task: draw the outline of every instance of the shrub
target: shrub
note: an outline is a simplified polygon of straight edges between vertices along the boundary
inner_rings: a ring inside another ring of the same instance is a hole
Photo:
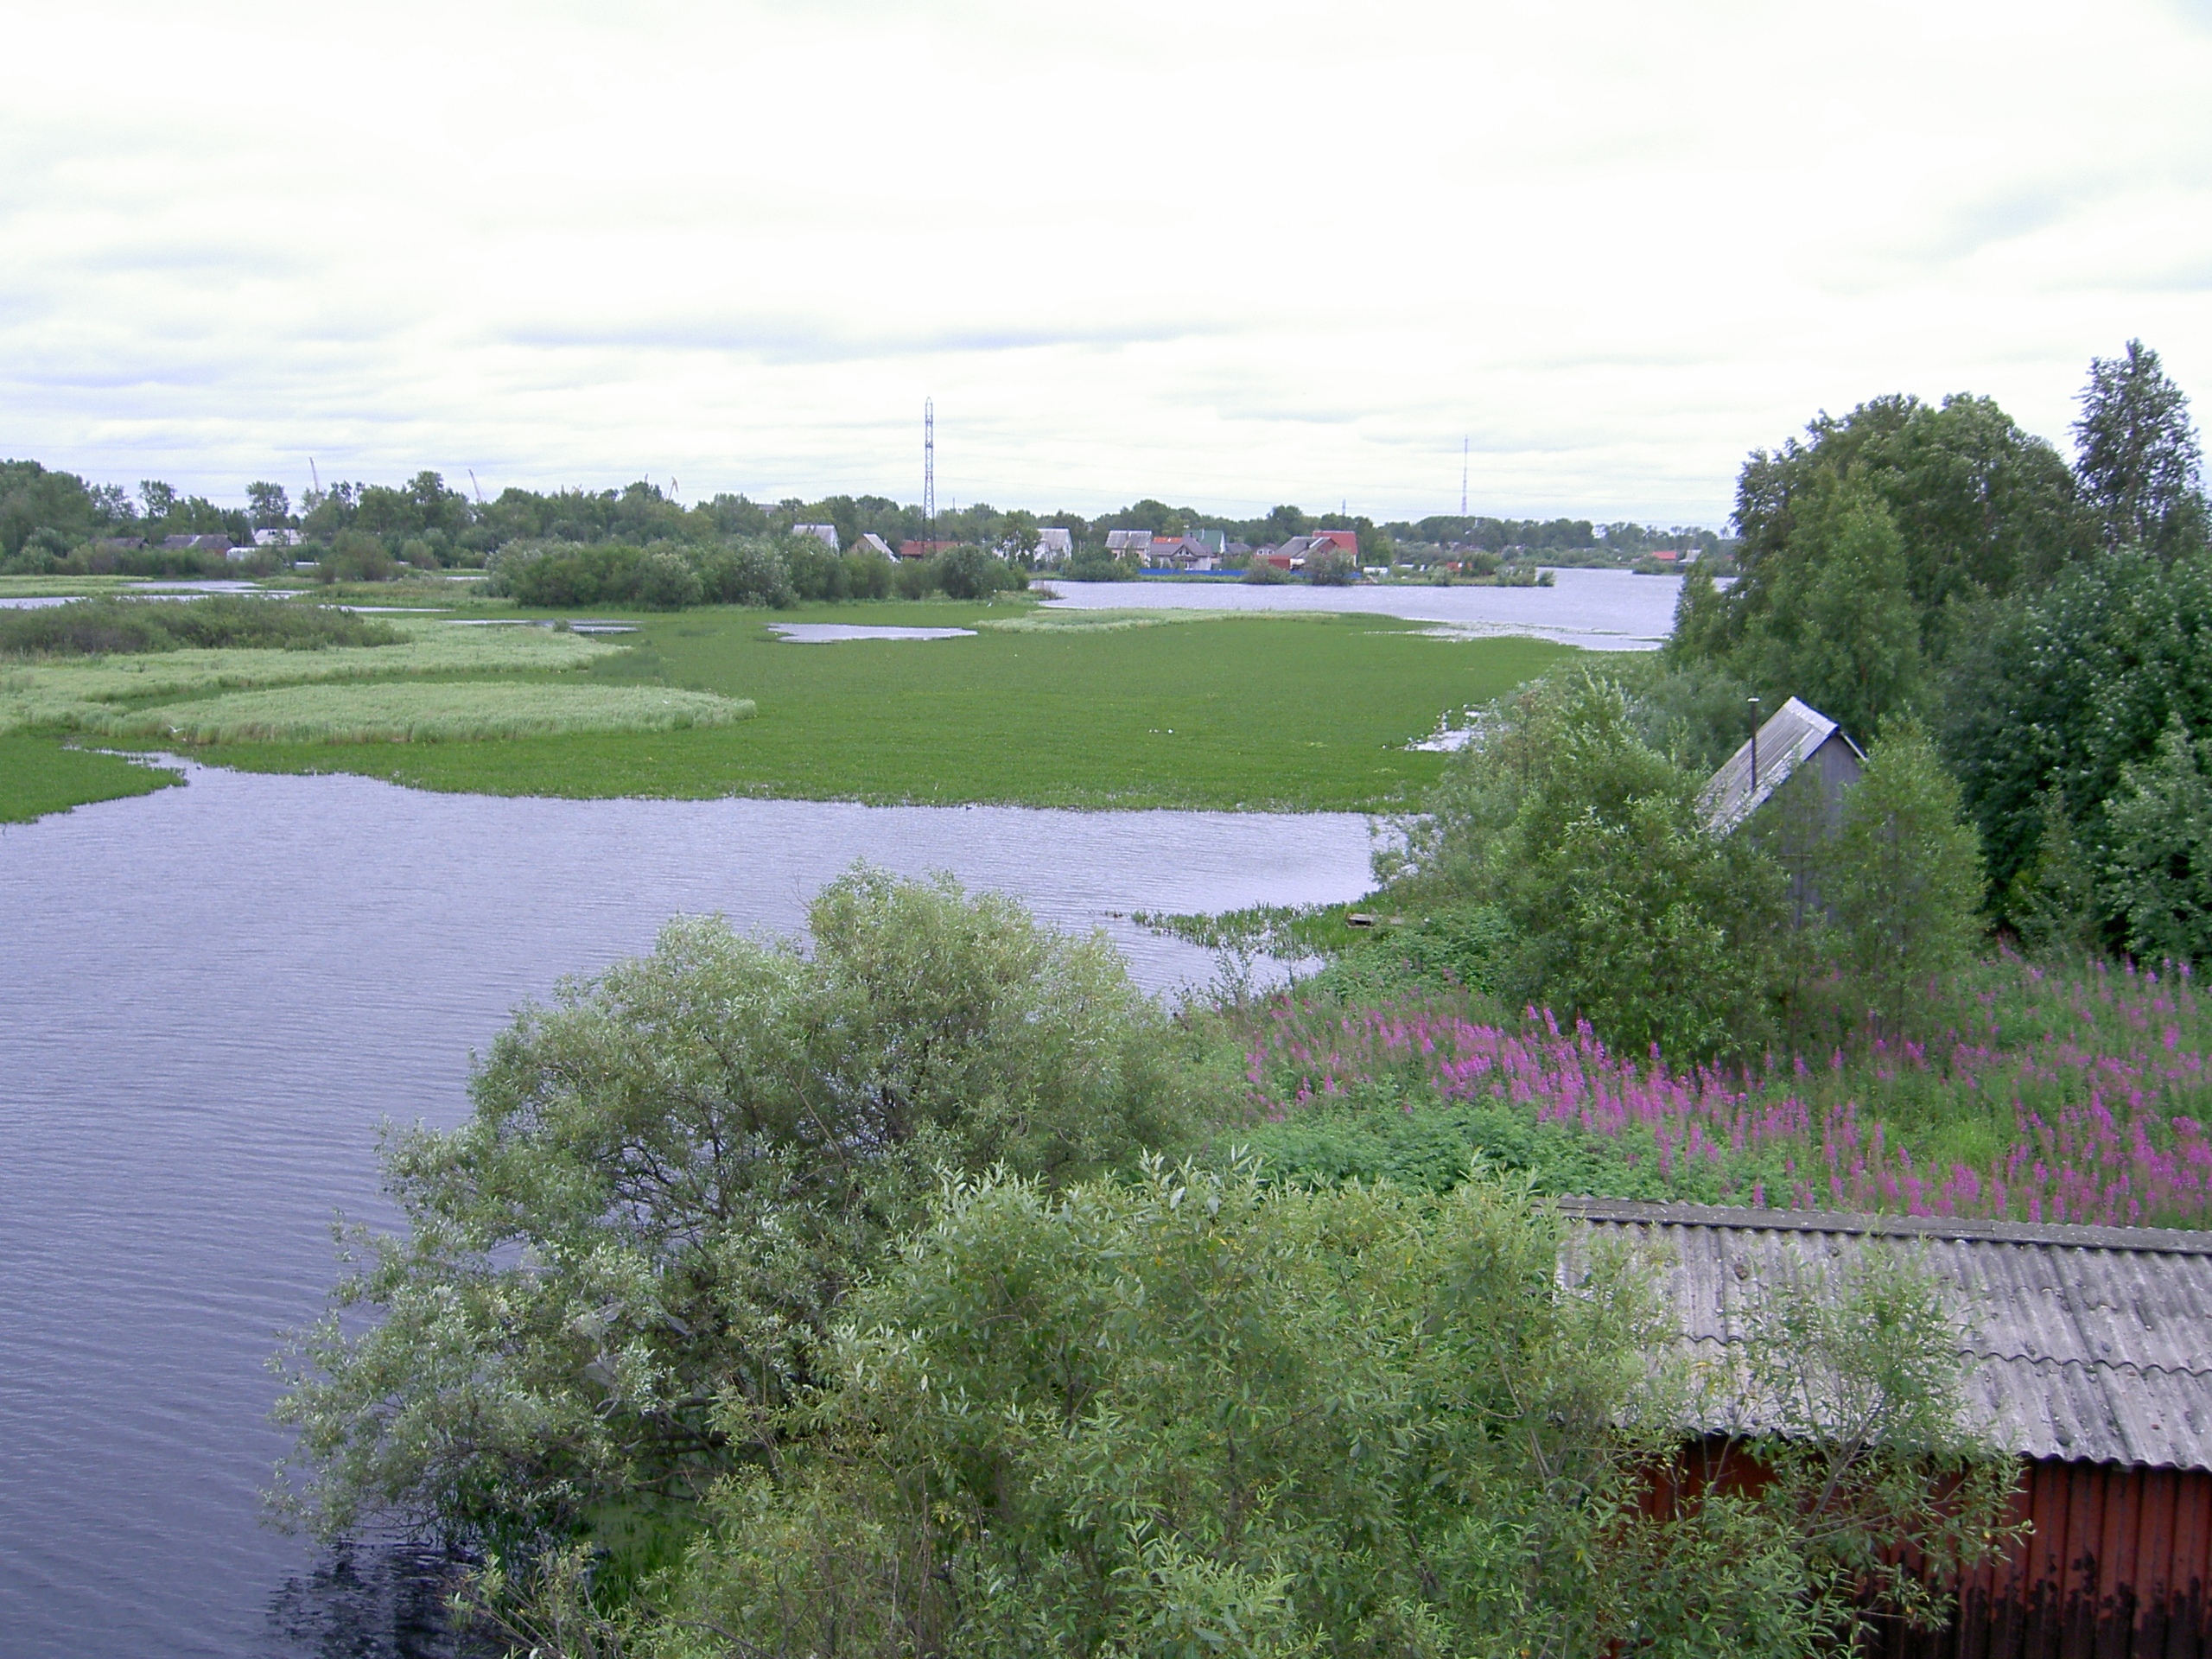
[[[1305,563],[1303,573],[1308,581],[1316,586],[1343,586],[1351,583],[1360,574],[1357,562],[1342,550],[1332,544],[1310,555]]]
[[[318,564],[318,578],[324,582],[379,582],[391,580],[397,575],[397,567],[382,540],[364,531],[348,530],[340,531]]]
[[[643,555],[638,548],[619,543],[536,543],[502,548],[492,563],[493,580],[486,585],[524,605],[550,608],[568,608],[626,603],[634,596],[636,567]]]
[[[705,592],[700,575],[685,558],[672,550],[656,548],[644,552],[632,573],[634,602],[647,609],[670,611],[685,608],[700,603]]]
[[[790,582],[797,601],[812,603],[841,601],[849,596],[849,576],[846,558],[812,537],[793,536],[784,539],[780,550],[790,574]]]
[[[1067,579],[1080,582],[1111,582],[1134,579],[1138,573],[1130,562],[1118,560],[1101,549],[1087,548],[1076,551],[1060,574]]]
[[[1004,560],[980,547],[959,546],[939,554],[936,559],[935,583],[950,599],[973,600],[987,598],[995,593],[1026,585],[1026,578]]]
[[[763,538],[740,538],[725,542],[705,554],[700,560],[699,574],[705,598],[711,602],[787,608],[796,601],[789,569],[777,546]]]
[[[880,600],[890,596],[894,575],[893,561],[864,544],[849,549],[842,555],[848,596],[856,600]]]
[[[25,610],[0,611],[0,654],[17,656],[75,656],[168,652],[188,648],[315,649],[399,644],[404,637],[386,623],[334,608],[261,599],[216,595],[188,602],[97,598]]]

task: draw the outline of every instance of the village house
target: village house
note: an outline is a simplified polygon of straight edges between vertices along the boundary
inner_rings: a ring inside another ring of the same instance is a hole
[[[1120,556],[1133,553],[1141,558],[1146,556],[1153,542],[1153,533],[1147,530],[1112,530],[1106,533],[1106,550],[1110,556]]]
[[[1214,571],[1221,567],[1219,532],[1205,533],[1172,537],[1153,537],[1143,560],[1148,569],[1187,571]]]
[[[857,537],[854,545],[854,550],[868,550],[874,552],[887,559],[897,557],[893,550],[878,533],[871,531],[864,531]]]
[[[1731,1447],[1772,1426],[1731,1382],[1745,1375],[1743,1354],[1774,1291],[1795,1284],[1822,1294],[1854,1265],[1882,1252],[1926,1277],[1949,1313],[1964,1365],[1964,1427],[2019,1464],[2012,1519],[2028,1529],[2012,1550],[1949,1587],[1950,1622],[1938,1632],[1887,1628],[1878,1650],[1886,1659],[2156,1659],[2212,1653],[2212,1233],[1571,1198],[1559,1201],[1570,1231],[1561,1256],[1561,1284],[1574,1284],[1586,1251],[1601,1241],[1624,1243],[1654,1271],[1663,1318],[1694,1373],[1715,1381],[1681,1426],[1696,1466],[1718,1479]]]
[[[1039,566],[1050,568],[1065,564],[1072,556],[1072,537],[1069,529],[1063,526],[1039,527],[1033,558]]]
[[[1357,564],[1358,556],[1357,532],[1351,530],[1327,530],[1290,538],[1274,550],[1262,549],[1262,555],[1278,569],[1293,569],[1303,568],[1308,559],[1330,550],[1339,552]]]
[[[955,540],[904,540],[899,545],[895,556],[901,562],[922,562],[961,544]]]
[[[833,524],[801,524],[792,525],[793,535],[812,537],[823,543],[833,552],[840,550],[841,544],[838,532]]]

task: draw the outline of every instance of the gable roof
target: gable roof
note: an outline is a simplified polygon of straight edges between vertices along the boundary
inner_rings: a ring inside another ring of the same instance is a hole
[[[1725,1372],[1732,1349],[1745,1342],[1764,1285],[1850,1261],[1866,1249],[1902,1250],[1933,1279],[1957,1315],[1967,1410],[2005,1450],[2026,1458],[2212,1471],[2212,1233],[1662,1205],[1581,1198],[1558,1203],[1581,1236],[1623,1236],[1658,1257],[1664,1298],[1693,1356]],[[1684,1426],[1700,1432],[1735,1433],[1757,1425],[1721,1419]]]
[[[1859,760],[1865,757],[1838,724],[1793,696],[1759,728],[1755,740],[1748,741],[1711,776],[1700,798],[1708,828],[1713,834],[1726,835],[1745,822],[1793,774],[1798,766],[1832,738],[1839,738]],[[1756,777],[1751,766],[1756,753]]]

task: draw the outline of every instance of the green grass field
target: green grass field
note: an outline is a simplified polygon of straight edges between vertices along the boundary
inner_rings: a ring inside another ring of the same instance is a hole
[[[168,769],[137,764],[118,756],[71,748],[51,738],[23,735],[0,735],[0,823],[25,823],[81,804],[147,793],[181,781]]]
[[[457,704],[488,684],[677,689],[754,702],[757,718],[688,729],[392,742],[213,741],[194,749],[195,759],[243,769],[298,772],[341,770],[442,791],[700,798],[739,794],[893,803],[1002,803],[1070,806],[1374,810],[1406,804],[1436,777],[1442,756],[1408,750],[1445,712],[1493,699],[1553,664],[1567,648],[1531,639],[1437,639],[1418,625],[1375,616],[1298,614],[1088,620],[1002,598],[997,604],[897,601],[768,612],[733,607],[623,616],[639,630],[616,641],[524,629],[452,629],[427,619],[397,618],[410,645],[321,652],[188,652],[0,669],[0,713],[33,729],[124,730],[154,719],[211,738],[241,730],[234,694],[253,687],[341,679],[359,686],[450,684]],[[772,623],[797,622],[976,627],[973,638],[795,645],[776,637]],[[518,615],[509,606],[480,602],[457,607],[470,615]]]
[[[968,626],[1027,613],[1027,607],[909,602],[766,612],[725,608],[639,618],[633,649],[598,658],[574,675],[586,683],[664,684],[755,701],[758,717],[730,727],[635,737],[580,736],[346,750],[295,745],[223,745],[203,753],[213,763],[269,771],[346,770],[429,789],[575,797],[711,798],[732,793],[879,802],[992,802],[1069,806],[1373,810],[1404,802],[1434,779],[1442,757],[1406,749],[1446,711],[1494,698],[1554,663],[1567,648],[1528,639],[1433,639],[1415,625],[1370,616],[1249,617],[1121,629],[981,630],[973,639],[798,645],[775,637],[772,620]]]

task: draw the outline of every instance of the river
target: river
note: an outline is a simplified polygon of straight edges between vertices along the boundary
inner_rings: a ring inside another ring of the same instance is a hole
[[[1552,571],[1555,585],[1547,588],[1362,584],[1338,588],[1297,584],[1246,584],[1239,578],[1090,583],[1039,577],[1055,596],[1047,602],[1052,608],[1175,608],[1353,612],[1429,621],[1465,634],[1532,636],[1593,650],[1650,650],[1670,633],[1681,578],[1637,575],[1618,569],[1562,568]]]
[[[809,896],[860,856],[911,874],[938,868],[1020,897],[1061,927],[1106,926],[1147,985],[1167,992],[1212,975],[1206,953],[1141,931],[1114,912],[1350,899],[1365,888],[1369,829],[1358,817],[872,807],[785,801],[568,801],[426,794],[353,777],[283,777],[187,767],[187,785],[0,830],[0,1652],[12,1659],[420,1656],[449,1652],[430,1563],[373,1543],[334,1555],[259,1524],[257,1495],[287,1441],[267,1421],[276,1332],[314,1318],[333,1279],[332,1213],[389,1221],[374,1176],[373,1130],[382,1118],[459,1121],[467,1065],[518,1001],[649,945],[670,913],[721,910],[742,926],[795,931]]]

